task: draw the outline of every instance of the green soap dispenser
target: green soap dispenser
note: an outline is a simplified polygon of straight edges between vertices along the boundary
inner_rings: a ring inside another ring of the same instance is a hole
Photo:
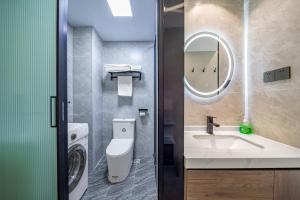
[[[245,134],[253,134],[253,129],[252,125],[246,122],[242,122],[240,125],[240,133]]]

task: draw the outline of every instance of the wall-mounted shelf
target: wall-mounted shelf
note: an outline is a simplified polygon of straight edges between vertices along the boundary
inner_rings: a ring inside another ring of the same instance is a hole
[[[118,76],[132,76],[132,78],[139,78],[137,79],[141,80],[142,73],[139,71],[123,71],[121,72],[109,72],[111,76],[111,80],[115,79],[113,78],[118,78]]]

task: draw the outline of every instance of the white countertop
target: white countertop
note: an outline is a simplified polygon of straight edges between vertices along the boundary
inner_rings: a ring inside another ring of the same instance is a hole
[[[233,144],[227,148],[207,145],[204,142],[210,143],[212,140],[199,142],[196,138],[199,137],[209,138],[214,136],[208,135],[203,127],[186,127],[184,132],[185,136],[184,146],[185,168],[188,169],[231,169],[254,168],[300,168],[300,149],[271,140],[255,134],[250,135],[246,135],[239,133],[237,127],[224,127],[216,129],[215,128],[214,135],[219,136],[231,136],[240,140],[239,144]],[[251,142],[255,145],[252,147]]]

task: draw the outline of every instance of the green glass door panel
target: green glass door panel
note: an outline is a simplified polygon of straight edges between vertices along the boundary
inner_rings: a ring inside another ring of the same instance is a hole
[[[50,128],[50,96],[56,96],[56,24],[57,4],[56,0],[0,0],[0,103],[0,200],[57,200],[57,165],[56,144],[56,128]]]

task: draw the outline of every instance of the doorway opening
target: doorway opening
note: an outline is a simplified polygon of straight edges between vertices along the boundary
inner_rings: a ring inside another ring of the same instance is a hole
[[[67,65],[68,139],[68,172],[69,200],[85,199],[157,199],[156,162],[156,132],[155,128],[156,114],[156,104],[155,99],[156,85],[155,81],[156,65],[156,12],[157,6],[155,0],[143,0],[123,1],[125,5],[115,4],[120,1],[110,0],[105,1],[93,0],[84,1],[76,0],[70,0],[68,4],[67,37]]]

